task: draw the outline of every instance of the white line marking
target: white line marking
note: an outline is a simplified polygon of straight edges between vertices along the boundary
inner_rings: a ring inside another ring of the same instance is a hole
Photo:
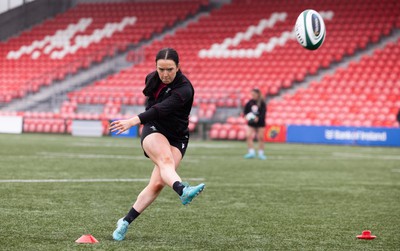
[[[384,160],[400,160],[400,156],[390,155],[374,155],[368,154],[352,153],[334,152],[332,154],[333,156],[342,157],[361,158],[370,158]]]
[[[75,183],[106,182],[147,182],[150,180],[147,178],[134,178],[130,179],[34,179],[26,180],[22,179],[6,180],[0,180],[0,183]],[[203,181],[206,179],[202,178],[186,178],[183,180],[194,181]]]
[[[123,159],[140,160],[144,160],[148,159],[144,156],[137,156],[119,155],[115,155],[95,154],[86,154],[70,153],[50,152],[40,152],[36,153],[44,157],[51,158],[59,157],[64,158],[71,158],[92,159]]]
[[[216,149],[233,148],[243,148],[243,145],[241,144],[221,144],[203,143],[198,143],[194,142],[194,143],[189,142],[188,149],[195,148],[209,148]]]
[[[140,145],[134,144],[135,143],[130,144],[114,143],[100,143],[102,144],[91,142],[75,142],[70,144],[71,146],[86,147],[112,148],[140,148]]]
[[[334,152],[329,155],[324,155],[325,152],[320,152],[323,154],[307,155],[268,155],[268,160],[284,160],[325,160],[329,159],[333,160],[344,159],[365,159],[394,160],[400,160],[400,156],[392,155],[374,155],[355,153],[348,153]],[[140,160],[147,161],[148,158],[141,156],[119,155],[90,154],[69,153],[50,152],[38,152],[37,155],[24,155],[2,156],[2,159],[9,159],[13,160],[18,159],[24,159],[43,158],[47,159],[62,158],[85,159],[110,159],[117,160],[115,159],[130,160]],[[224,159],[228,157],[227,155],[197,155],[193,154],[182,159],[182,163],[198,163],[204,160],[215,160]],[[243,159],[239,156],[229,156],[229,158],[238,158]]]

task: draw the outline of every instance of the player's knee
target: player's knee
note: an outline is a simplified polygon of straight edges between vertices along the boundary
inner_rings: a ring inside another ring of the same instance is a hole
[[[166,166],[175,166],[175,162],[173,158],[173,156],[169,155],[162,155],[159,157],[160,165],[157,165],[162,168]]]

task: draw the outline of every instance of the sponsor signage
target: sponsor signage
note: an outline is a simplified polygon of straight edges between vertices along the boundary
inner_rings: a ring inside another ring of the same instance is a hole
[[[355,127],[347,127],[307,126],[289,125],[287,129],[287,142],[300,143],[311,143],[334,144],[356,145],[377,146],[400,146],[400,128],[383,128]]]
[[[265,141],[270,142],[286,142],[286,126],[282,125],[267,125],[265,129]]]

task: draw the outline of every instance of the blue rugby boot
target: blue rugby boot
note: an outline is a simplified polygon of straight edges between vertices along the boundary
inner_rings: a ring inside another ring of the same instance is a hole
[[[246,153],[248,154],[244,155],[244,158],[247,159],[252,159],[256,157],[255,153]]]
[[[122,218],[120,219],[119,219],[117,223],[117,227],[115,231],[113,233],[113,239],[117,241],[122,241],[125,237],[126,234],[129,226],[129,223]]]
[[[180,195],[180,199],[183,205],[187,205],[188,204],[197,196],[204,190],[205,186],[206,185],[202,183],[196,186],[190,186],[186,183],[182,183],[186,186],[185,187],[181,196]]]

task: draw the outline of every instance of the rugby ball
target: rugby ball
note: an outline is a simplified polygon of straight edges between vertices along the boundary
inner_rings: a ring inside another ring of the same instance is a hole
[[[321,46],[324,41],[326,35],[326,31],[324,21],[320,14],[317,11],[309,9],[302,12],[298,17],[295,26],[295,35],[298,42],[305,48],[311,50],[316,50]]]
[[[245,119],[250,122],[254,121],[254,120],[256,117],[254,113],[250,112],[251,113],[246,114]]]

